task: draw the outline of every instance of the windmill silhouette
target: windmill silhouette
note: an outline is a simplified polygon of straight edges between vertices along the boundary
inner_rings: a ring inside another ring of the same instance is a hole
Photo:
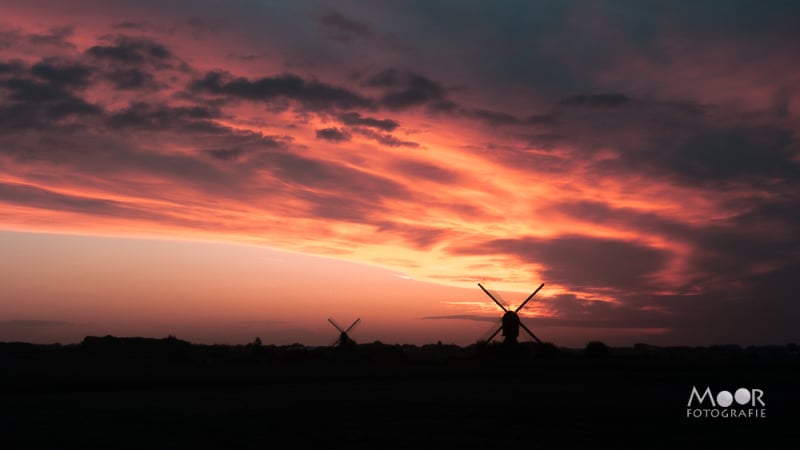
[[[337,347],[348,347],[355,346],[355,341],[349,337],[348,333],[352,332],[360,323],[362,319],[358,318],[346,329],[344,329],[335,322],[332,318],[328,318],[328,320],[340,333],[339,337],[335,341],[332,346]]]
[[[522,327],[537,343],[542,344],[538,337],[521,322],[518,313],[539,291],[544,286],[544,282],[519,305],[516,309],[512,310],[499,301],[497,298],[479,283],[478,285],[504,312],[502,317],[500,326],[484,341],[488,343],[502,330],[505,344],[516,344],[519,333],[519,328]]]

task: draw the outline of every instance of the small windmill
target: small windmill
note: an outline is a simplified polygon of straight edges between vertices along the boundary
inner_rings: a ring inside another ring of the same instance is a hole
[[[360,324],[361,320],[362,319],[358,318],[346,329],[344,329],[335,322],[332,318],[328,318],[328,321],[341,333],[337,339],[333,344],[334,347],[348,347],[356,345],[355,341],[350,338],[348,334],[352,331]]]
[[[484,341],[489,343],[501,330],[503,331],[504,343],[511,344],[515,344],[519,335],[519,328],[522,327],[537,343],[542,344],[538,337],[521,322],[518,313],[539,291],[545,285],[543,283],[519,305],[516,309],[512,310],[497,300],[498,299],[478,282],[478,286],[504,311],[501,321],[501,325]]]

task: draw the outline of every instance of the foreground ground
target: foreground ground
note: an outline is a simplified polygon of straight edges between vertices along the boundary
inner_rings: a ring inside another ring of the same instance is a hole
[[[347,355],[295,350],[293,354],[249,350],[248,357],[236,357],[219,348],[197,353],[114,353],[61,348],[56,351],[0,351],[2,409],[0,419],[3,448],[108,449],[427,448],[489,449],[506,448],[717,448],[723,446],[781,448],[799,448],[798,414],[800,362],[796,356],[701,354],[635,356],[527,353],[459,353],[436,347],[412,356],[387,348],[357,350]],[[757,388],[764,391],[766,419],[686,418],[686,408],[692,386],[713,391]]]

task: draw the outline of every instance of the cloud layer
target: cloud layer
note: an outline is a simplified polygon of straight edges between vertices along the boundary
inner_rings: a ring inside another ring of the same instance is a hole
[[[386,266],[423,280],[462,285],[492,278],[501,289],[523,291],[544,281],[548,288],[536,310],[537,319],[550,323],[652,328],[691,336],[724,316],[721,336],[737,337],[746,325],[748,338],[791,339],[800,308],[792,298],[800,248],[799,62],[792,51],[800,36],[788,18],[800,13],[797,6],[729,2],[725,15],[701,5],[642,5],[638,2],[560,2],[553,4],[465,2],[457,11],[441,2],[399,4],[368,2],[333,10],[328,4],[261,5],[234,1],[224,14],[208,5],[142,3],[101,10],[78,1],[67,10],[57,4],[6,4],[0,29],[0,224],[9,229],[92,230],[102,233],[147,232],[244,240]]]

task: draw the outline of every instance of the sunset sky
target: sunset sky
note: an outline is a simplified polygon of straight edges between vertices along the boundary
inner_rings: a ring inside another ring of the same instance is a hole
[[[86,335],[176,336],[196,342],[245,343],[259,335],[264,343],[326,345],[338,337],[326,318],[348,324],[360,316],[363,323],[352,335],[358,342],[471,344],[489,331],[501,312],[477,286],[479,281],[516,305],[542,283],[546,285],[524,310],[524,321],[542,340],[572,347],[597,339],[617,346],[643,342],[663,345],[758,344],[798,342],[800,259],[800,4],[794,2],[490,1],[61,1],[3,1],[0,5],[0,341],[78,342]]]

